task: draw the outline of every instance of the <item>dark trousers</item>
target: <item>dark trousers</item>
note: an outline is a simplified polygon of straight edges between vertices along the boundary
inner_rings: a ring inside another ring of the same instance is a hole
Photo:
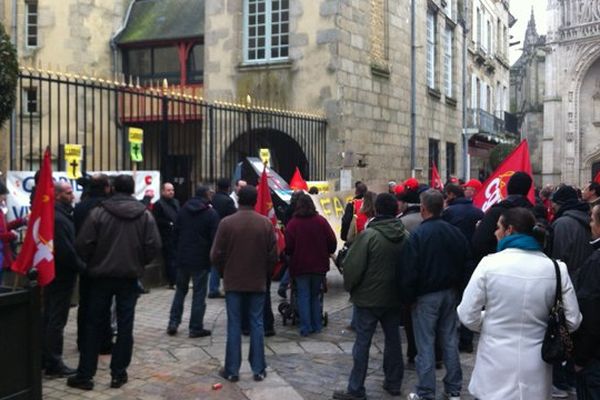
[[[86,330],[85,325],[89,318],[90,296],[90,278],[80,274],[79,283],[79,304],[77,314],[77,346],[80,352],[84,346]],[[110,351],[112,344],[112,338],[113,334],[111,326],[111,315],[110,310],[101,316],[96,316],[97,318],[101,317],[103,322],[97,333],[100,346],[102,352]]]
[[[48,370],[59,369],[64,365],[62,360],[63,348],[63,333],[67,322],[70,305],[76,279],[76,275],[74,273],[72,276],[56,279],[49,284],[44,290],[44,325],[43,346],[43,365]]]
[[[270,292],[271,282],[270,276],[267,280],[267,288],[265,293],[265,297],[263,313],[263,323],[265,332],[274,330],[274,316],[272,311],[271,302],[271,296]],[[242,301],[242,332],[250,332],[249,315],[249,305],[246,301]]]
[[[553,364],[552,376],[553,380],[553,385],[557,388],[561,390],[568,390],[571,388],[576,386],[576,378],[575,373],[574,366],[572,361],[568,361],[566,364],[558,363]]]
[[[380,323],[384,334],[384,346],[383,369],[385,377],[384,386],[392,390],[400,390],[404,372],[400,334],[399,330],[400,320],[399,310],[394,308],[368,308],[355,306],[355,323],[356,337],[353,349],[353,367],[349,379],[347,391],[352,394],[359,396],[365,396],[364,384],[368,370],[369,354],[371,343],[377,324]]]
[[[109,278],[90,279],[89,294],[89,309],[88,318],[85,325],[85,341],[80,356],[78,371],[78,375],[83,378],[93,378],[96,372],[101,339],[100,335],[104,322],[104,315],[109,314],[113,296],[115,297],[118,334],[112,353],[110,368],[112,377],[121,377],[126,374],[126,370],[131,361],[133,345],[134,312],[138,296],[137,279]]]
[[[583,369],[576,374],[576,378],[577,400],[600,400],[600,360],[595,359]]]
[[[171,285],[175,285],[177,280],[177,270],[175,260],[176,256],[174,246],[163,246],[162,251],[163,258],[164,262],[165,271],[165,275],[170,286]]]

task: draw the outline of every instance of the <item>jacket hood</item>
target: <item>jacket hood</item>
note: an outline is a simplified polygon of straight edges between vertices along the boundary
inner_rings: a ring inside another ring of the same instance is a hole
[[[207,210],[210,206],[206,200],[196,197],[195,197],[191,199],[184,205],[184,208],[188,210],[190,213],[194,214]]]
[[[574,210],[568,210],[563,213],[562,216],[568,216],[576,220],[577,221],[587,229],[589,230],[589,224],[590,220],[589,211],[589,207],[587,211],[579,210],[572,209]],[[583,203],[585,204],[587,208],[587,204]]]
[[[117,194],[102,202],[102,207],[112,215],[120,219],[134,220],[142,216],[146,209],[144,205],[132,196]]]
[[[368,228],[373,229],[377,231],[383,235],[386,239],[394,243],[399,243],[407,237],[407,232],[403,224],[399,219],[390,217],[391,218],[376,218],[369,223]]]
[[[520,195],[509,195],[508,197],[494,206],[495,207],[505,208],[506,209],[516,207],[532,208],[533,206],[526,196]]]
[[[585,202],[581,202],[577,201],[578,202],[570,202],[566,203],[561,206],[556,214],[555,218],[557,219],[564,215],[568,215],[572,217],[577,219],[576,215],[581,215],[581,219],[583,216],[587,217],[585,224],[587,225],[589,223],[589,219],[590,211],[589,204]]]

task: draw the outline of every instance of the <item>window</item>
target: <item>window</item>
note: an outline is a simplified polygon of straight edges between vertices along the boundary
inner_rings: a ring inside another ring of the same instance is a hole
[[[38,113],[38,91],[36,87],[24,88],[25,100],[26,104],[25,105],[25,112],[30,113]]]
[[[444,12],[445,14],[448,18],[452,19],[452,0],[447,0],[445,1]]]
[[[432,11],[428,11],[427,16],[427,83],[428,87],[433,88],[435,87],[435,50],[436,42],[435,43],[436,28],[435,30],[436,20],[435,16]]]
[[[192,48],[188,57],[187,75],[187,83],[203,83],[204,55],[204,45],[200,45],[196,45]]]
[[[497,22],[496,41],[496,53],[498,54],[502,54],[502,24],[500,19],[498,17]]]
[[[490,113],[492,113],[492,90],[491,86],[487,85],[486,86],[486,105],[485,110]]]
[[[477,22],[476,20],[477,26],[476,25],[477,38],[476,36],[477,45],[479,48],[482,44],[482,16],[481,11],[478,7],[477,10]]]
[[[428,167],[429,173],[428,179],[430,183],[431,182],[432,176],[432,163],[436,163],[435,164],[439,171],[440,166],[439,163],[439,141],[434,139],[429,139],[429,169]]]
[[[452,97],[453,71],[453,53],[452,49],[453,43],[453,31],[450,27],[446,27],[445,31],[444,44],[444,79],[445,93],[447,97]]]
[[[165,78],[170,85],[181,83],[181,72],[177,48],[174,46],[152,47],[137,49],[130,49],[126,51],[124,66],[124,72],[126,76],[139,77],[142,84],[146,84],[152,81],[157,81],[161,84]]]
[[[247,62],[266,62],[287,59],[289,48],[289,0],[246,0],[245,5],[245,26],[244,59]]]
[[[446,172],[447,180],[449,180],[451,176],[456,174],[456,144],[447,142],[446,145]]]
[[[38,4],[35,2],[26,2],[25,6],[26,20],[25,27],[26,31],[25,35],[26,39],[26,47],[33,48],[38,46]]]
[[[486,38],[487,40],[487,49],[491,54],[492,50],[492,27],[490,22],[488,19],[487,24]]]

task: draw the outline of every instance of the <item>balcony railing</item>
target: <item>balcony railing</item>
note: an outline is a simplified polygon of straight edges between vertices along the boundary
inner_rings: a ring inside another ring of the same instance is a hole
[[[482,109],[468,109],[468,117],[467,124],[469,129],[477,129],[479,134],[492,135],[506,134],[513,135],[518,135],[517,126],[514,115],[504,112],[505,119],[499,118],[492,114]]]

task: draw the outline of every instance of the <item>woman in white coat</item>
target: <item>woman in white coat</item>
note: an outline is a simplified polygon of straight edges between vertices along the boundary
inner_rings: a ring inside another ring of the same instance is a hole
[[[464,292],[462,301],[458,308],[458,313],[461,323],[473,331],[480,332],[475,365],[469,386],[470,394],[481,400],[546,400],[550,398],[551,386],[551,365],[544,362],[541,357],[541,349],[550,310],[555,300],[556,280],[554,264],[541,250],[541,246],[534,237],[535,218],[529,210],[522,208],[511,208],[500,217],[495,234],[498,240],[497,253],[485,257],[476,268]],[[581,316],[573,287],[564,263],[559,262],[562,285],[562,293],[567,326],[570,331],[576,330],[581,322]]]

